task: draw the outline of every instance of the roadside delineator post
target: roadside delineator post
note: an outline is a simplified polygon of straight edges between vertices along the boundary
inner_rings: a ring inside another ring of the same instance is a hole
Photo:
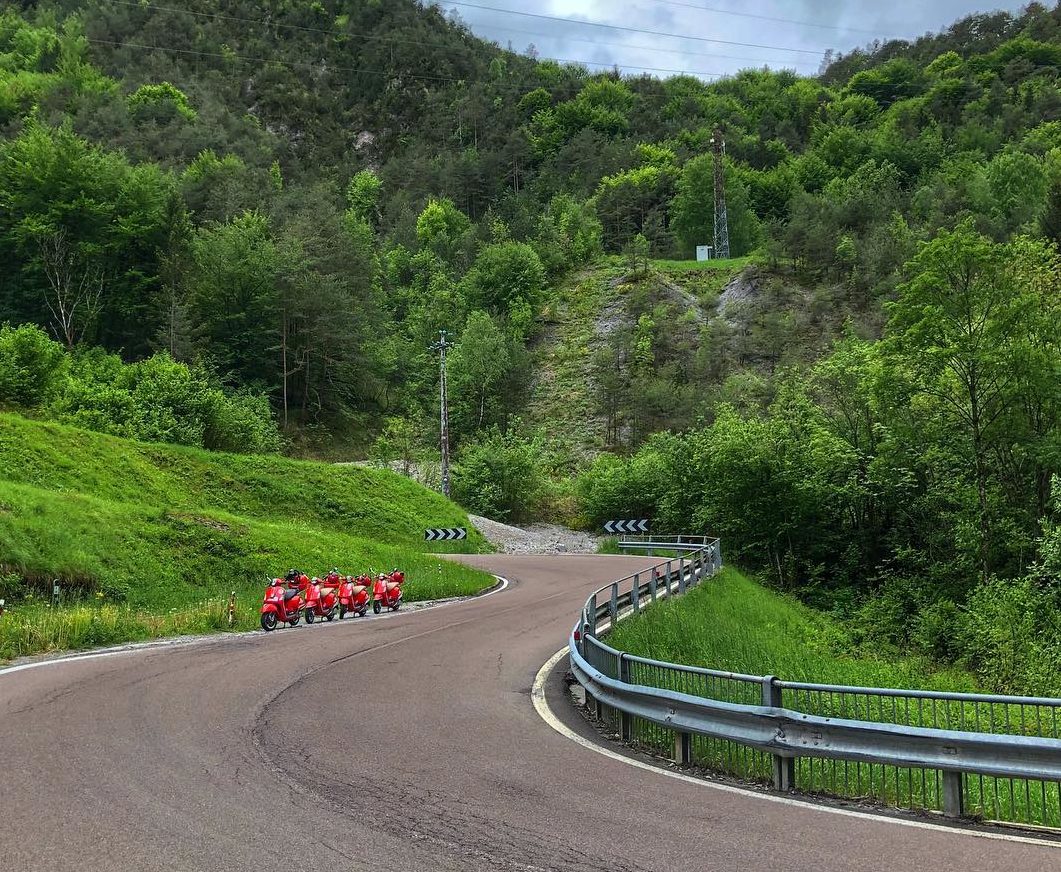
[[[228,607],[228,626],[231,627],[234,625],[235,617],[236,591],[231,591]]]
[[[772,754],[772,777],[774,790],[788,792],[795,788],[795,758],[776,754]],[[779,680],[773,676],[765,676],[762,680],[762,701],[764,706],[774,708],[782,708],[782,690]]]

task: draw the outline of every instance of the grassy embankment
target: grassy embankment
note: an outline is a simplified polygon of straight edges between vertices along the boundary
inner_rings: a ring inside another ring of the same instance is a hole
[[[939,669],[921,657],[883,658],[855,647],[843,625],[828,615],[809,608],[794,599],[769,590],[729,567],[718,576],[682,597],[664,601],[634,617],[621,622],[608,639],[610,645],[641,656],[728,671],[760,675],[774,675],[787,680],[878,687],[914,687],[959,691],[976,691],[974,678],[966,672]]]
[[[403,566],[409,579],[405,595],[411,601],[478,592],[494,582],[488,575],[428,556],[422,533],[427,526],[469,526],[465,512],[436,494],[387,471],[304,462],[275,457],[223,455],[165,445],[139,443],[0,413],[0,596],[7,597],[9,610],[0,620],[0,660],[43,651],[227,629],[226,607],[230,590],[237,591],[237,630],[256,626],[265,580],[293,566],[321,575],[334,565],[347,573]],[[478,551],[486,546],[480,536],[470,529],[470,540],[451,550]],[[58,610],[48,604],[53,579],[59,579],[64,603]]]
[[[763,587],[730,568],[681,598],[666,600],[622,622],[608,638],[609,645],[649,658],[754,675],[774,675],[786,680],[868,687],[914,688],[966,692],[980,691],[972,674],[956,669],[945,669],[917,656],[881,656],[856,646],[844,626],[831,617]],[[1051,735],[1052,708],[907,701],[862,694],[840,695],[810,691],[785,691],[784,704],[812,714],[931,727]],[[824,764],[806,756],[797,760],[796,780],[801,790],[875,801],[898,807],[939,809],[943,800],[938,772],[852,763]],[[1061,827],[1061,790],[1056,783],[968,777],[965,792],[968,813],[992,819]],[[709,768],[747,779],[769,782],[771,769],[770,756],[718,740],[693,737],[694,761]],[[746,704],[760,704],[760,685],[724,679],[706,679],[704,687],[687,678],[672,679],[636,666],[631,679]],[[666,754],[672,749],[673,737],[662,729],[641,721],[635,726],[638,740]]]

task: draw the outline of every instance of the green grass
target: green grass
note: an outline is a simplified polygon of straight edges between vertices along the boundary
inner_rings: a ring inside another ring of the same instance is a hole
[[[82,493],[111,502],[163,507],[174,512],[221,511],[252,519],[295,522],[359,537],[423,548],[423,532],[426,527],[467,526],[467,514],[441,496],[386,470],[334,465],[262,455],[229,455],[167,445],[138,443],[57,424],[30,420],[13,414],[0,414],[0,480],[53,491]],[[462,550],[481,551],[486,542],[471,529]],[[0,565],[9,559],[0,551]]]
[[[757,260],[754,255],[725,259],[714,259],[706,261],[698,261],[694,259],[684,260],[671,260],[659,259],[650,261],[654,267],[666,272],[682,272],[715,273],[725,274],[731,276],[735,275]]]
[[[775,676],[787,680],[879,687],[917,687],[941,690],[972,691],[976,689],[972,676],[960,671],[939,669],[920,657],[889,659],[854,649],[843,626],[829,616],[806,607],[794,599],[770,591],[729,567],[718,576],[691,591],[684,597],[664,601],[620,623],[607,640],[610,645],[640,656],[728,671]]]
[[[147,445],[6,414],[0,416],[0,595],[8,598],[9,610],[0,620],[0,659],[44,651],[227,628],[223,615],[230,591],[238,592],[238,630],[255,625],[266,580],[295,566],[320,575],[335,565],[349,573],[402,567],[407,573],[406,597],[411,601],[475,593],[493,584],[491,576],[426,554],[425,526],[470,526],[465,512],[442,497],[388,471],[300,462],[274,457],[237,457],[159,445]],[[58,578],[67,604],[55,610],[41,602]],[[483,550],[483,540],[472,530],[463,550]]]

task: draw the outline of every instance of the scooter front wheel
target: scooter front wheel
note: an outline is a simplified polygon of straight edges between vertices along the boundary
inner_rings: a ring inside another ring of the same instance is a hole
[[[307,624],[313,624],[315,619],[314,611],[308,609],[305,616]]]
[[[347,613],[347,610],[345,606],[340,606],[339,615],[340,620],[344,619]]]
[[[301,617],[301,613],[296,613],[288,622],[290,627],[294,627],[298,625]]]
[[[381,611],[381,604],[378,600],[373,602],[373,612],[378,615]]]
[[[269,612],[261,615],[261,623],[262,629],[268,632],[276,629],[278,621],[277,616],[274,612]]]
[[[328,622],[333,622],[336,616],[336,611],[334,607],[327,613],[326,618]]]

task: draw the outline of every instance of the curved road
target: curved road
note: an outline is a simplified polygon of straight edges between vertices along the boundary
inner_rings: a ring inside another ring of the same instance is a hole
[[[13,872],[44,870],[417,870],[599,870],[603,872],[733,870],[1019,869],[1023,872],[1060,868],[1061,849],[916,828],[782,804],[667,778],[594,753],[553,731],[535,712],[529,695],[536,671],[560,646],[589,590],[652,561],[619,557],[525,557],[493,555],[469,560],[511,579],[511,588],[494,596],[391,617],[157,649],[0,674],[0,865]],[[580,729],[556,678],[547,689],[554,710]]]

